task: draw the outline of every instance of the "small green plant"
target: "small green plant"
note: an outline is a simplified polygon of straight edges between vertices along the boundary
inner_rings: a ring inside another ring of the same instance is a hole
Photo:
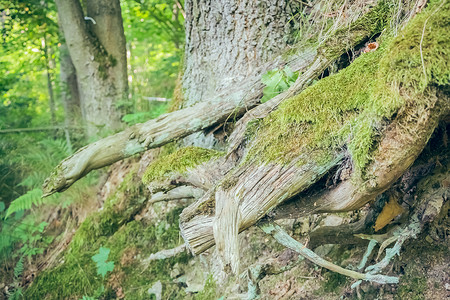
[[[97,274],[102,276],[104,279],[107,273],[108,272],[112,272],[114,268],[114,262],[110,261],[111,262],[106,262],[108,258],[110,252],[109,248],[100,247],[99,252],[99,253],[93,256],[92,255],[92,260],[96,263],[97,269]]]
[[[167,112],[169,106],[168,102],[155,102],[157,103],[150,104],[148,108],[148,111],[144,111],[127,114],[122,117],[122,121],[126,122],[129,125],[133,125],[137,123],[142,123],[155,118]]]
[[[289,66],[287,66],[282,70],[274,69],[262,75],[261,79],[262,83],[267,86],[263,89],[263,97],[261,100],[261,104],[271,99],[280,93],[286,90],[297,80],[298,76],[298,72],[293,72]]]
[[[92,256],[92,260],[96,263],[97,269],[97,274],[102,276],[103,280],[108,272],[112,272],[114,268],[114,262],[111,261],[107,262],[110,251],[110,249],[108,248],[100,247],[99,252],[99,253]],[[80,300],[95,300],[99,298],[105,291],[105,287],[103,284],[96,290],[95,291],[93,297],[84,295]]]

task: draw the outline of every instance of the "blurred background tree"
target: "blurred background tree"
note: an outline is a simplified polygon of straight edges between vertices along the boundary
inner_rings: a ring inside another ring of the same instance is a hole
[[[83,117],[83,97],[78,94],[80,85],[74,62],[70,54],[58,14],[55,1],[22,0],[0,0],[0,22],[1,34],[0,59],[0,258],[5,268],[0,270],[0,277],[5,278],[5,282],[14,280],[14,275],[10,271],[21,262],[23,268],[23,248],[34,233],[24,236],[24,226],[39,228],[50,213],[95,196],[95,187],[98,181],[98,175],[91,176],[66,196],[58,196],[45,201],[54,208],[46,214],[36,213],[35,204],[40,202],[40,186],[50,171],[62,159],[97,136],[85,136],[86,121]],[[125,82],[129,87],[124,95],[116,99],[111,108],[120,111],[115,121],[132,124],[154,118],[167,110],[173,93],[184,46],[184,2],[159,0],[145,1],[121,0],[120,4],[126,41],[126,54],[127,60]],[[5,220],[6,210],[16,198],[17,212]],[[116,128],[105,128],[98,136],[109,133]],[[94,24],[87,18],[85,25],[90,29]],[[101,118],[114,119],[108,115]],[[100,115],[96,113],[95,118],[100,119]],[[88,11],[88,4],[83,8]]]

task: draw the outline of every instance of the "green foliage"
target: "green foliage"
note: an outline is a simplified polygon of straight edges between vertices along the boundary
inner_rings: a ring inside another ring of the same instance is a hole
[[[128,60],[131,68],[129,75],[131,81],[129,89],[132,96],[131,100],[124,103],[128,108],[128,115],[122,120],[130,124],[140,123],[155,117],[161,113],[162,106],[167,104],[160,105],[148,101],[146,97],[155,97],[172,98],[183,50],[184,36],[183,16],[177,5],[184,2],[155,0],[145,1],[123,0],[121,4],[124,27],[130,55]]]
[[[23,261],[23,257],[21,257],[14,268],[14,277],[16,278],[20,277],[23,273],[24,268]]]
[[[124,274],[119,281],[125,295],[125,299],[145,299],[148,295],[147,291],[153,285],[154,281],[171,282],[170,271],[176,263],[185,263],[188,255],[184,254],[161,261],[152,261],[147,268],[143,268],[139,260],[135,259],[135,254],[142,258],[163,249],[173,248],[179,245],[180,241],[179,235],[178,220],[182,208],[171,210],[160,222],[136,221],[125,221],[130,219],[128,214],[117,213],[116,223],[123,224],[119,227],[115,226],[113,231],[109,231],[106,235],[103,229],[93,225],[105,217],[109,220],[109,210],[117,210],[119,206],[114,206],[97,213],[95,218],[87,218],[75,235],[73,240],[68,249],[64,254],[64,263],[52,269],[46,270],[36,278],[35,282],[26,292],[25,296],[31,299],[59,299],[79,297],[83,295],[96,295],[96,291],[103,285],[103,276],[98,276],[97,269],[92,262],[92,257],[98,253],[101,245],[110,249],[107,259],[118,262],[114,269],[117,274]],[[163,291],[163,299],[183,299],[186,294],[175,285],[169,283]],[[143,204],[130,204],[126,203],[122,209],[128,205],[132,206],[132,210],[136,210],[136,205],[141,208]],[[105,286],[107,292],[111,287]],[[123,257],[131,257],[125,261]]]
[[[45,249],[53,240],[53,238],[45,235],[44,237],[43,232],[48,223],[44,222],[37,224],[31,218],[27,218],[21,221],[21,215],[17,215],[20,217],[15,220],[12,218],[2,222],[2,227],[0,233],[0,259],[5,259],[13,257],[26,257],[29,259],[37,254],[42,254]],[[20,245],[16,252],[13,252],[16,245]]]
[[[23,292],[22,288],[18,288],[16,289],[15,289],[13,293],[9,294],[8,300],[16,300],[23,299]]]
[[[261,79],[262,83],[266,85],[266,86],[263,90],[264,97],[261,100],[261,104],[271,99],[282,92],[287,90],[296,80],[298,77],[298,72],[293,72],[289,66],[287,66],[282,70],[275,69],[266,73],[262,75]]]
[[[222,156],[223,152],[196,147],[186,147],[180,149],[173,153],[159,158],[150,164],[144,174],[142,179],[143,183],[147,184],[155,180],[161,179],[172,174],[183,173],[189,169],[215,158]]]
[[[323,285],[323,291],[326,293],[337,293],[341,290],[349,283],[349,279],[348,277],[335,272],[326,272],[325,277],[325,281]]]
[[[100,247],[99,252],[99,253],[93,256],[92,255],[92,260],[96,263],[97,269],[97,274],[101,275],[104,278],[106,276],[107,272],[112,272],[114,268],[114,262],[110,261],[111,262],[107,262],[110,251],[110,249],[108,248]]]
[[[40,189],[34,189],[30,191],[29,191],[24,195],[21,196],[13,201],[10,205],[7,211],[5,218],[6,218],[17,211],[30,209],[33,205],[40,205],[43,201],[42,197],[41,199],[42,194],[42,190]]]
[[[155,118],[167,112],[169,106],[168,102],[154,102],[148,109],[150,110],[143,112],[139,112],[131,114],[124,115],[121,120],[125,122],[129,125],[133,125],[137,123],[142,123]]]

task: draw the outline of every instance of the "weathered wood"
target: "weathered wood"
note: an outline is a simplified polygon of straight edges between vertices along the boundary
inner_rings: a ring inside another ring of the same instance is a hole
[[[160,251],[156,253],[152,253],[149,257],[143,260],[142,261],[141,263],[146,269],[150,263],[151,262],[157,260],[162,260],[170,258],[182,253],[186,251],[186,246],[183,244],[181,245],[171,249],[165,249]]]
[[[238,219],[238,231],[241,232],[254,224],[276,206],[311,186],[325,174],[343,158],[343,153],[338,153],[333,160],[324,165],[318,165],[314,162],[310,162],[298,167],[298,160],[307,158],[308,153],[287,165],[273,164],[262,165],[257,162],[250,162],[239,167],[226,176],[216,189],[208,192],[200,199],[185,209],[180,216],[180,227],[181,233],[192,253],[199,254],[214,245],[213,222],[214,224],[214,214],[218,220],[216,224],[220,224],[222,215],[215,210],[217,201],[224,203],[228,201],[235,201],[239,210],[233,212]],[[217,236],[228,235],[225,228],[215,225],[222,228],[222,232],[217,231]],[[223,246],[228,248],[230,243],[228,240]],[[231,236],[235,238],[234,232]]]
[[[88,145],[80,149],[74,154],[61,162],[43,184],[44,196],[48,196],[56,192],[61,192],[70,187],[73,183],[87,174],[92,170],[104,167],[138,153],[161,146],[174,140],[223,122],[231,117],[243,115],[248,109],[258,104],[264,87],[260,80],[260,74],[284,63],[281,56],[257,70],[255,74],[245,81],[236,89],[219,94],[216,98],[159,117],[141,124],[137,124],[123,131]],[[309,66],[315,55],[315,51],[308,48],[306,52],[290,56],[287,63],[294,71],[303,71]]]
[[[148,202],[150,204],[158,203],[159,202],[177,200],[195,198],[193,199],[197,199],[204,195],[204,190],[197,188],[189,186],[180,186],[166,192],[160,192],[153,194],[151,198]]]
[[[374,156],[373,162],[367,169],[371,176],[369,180],[354,174],[352,178],[342,182],[332,189],[323,191],[315,195],[296,199],[272,211],[277,206],[284,201],[293,197],[310,186],[331,168],[336,165],[343,154],[336,156],[335,160],[329,164],[321,167],[310,163],[300,168],[294,162],[286,166],[281,166],[276,164],[262,165],[256,163],[243,165],[233,172],[233,176],[229,177],[220,184],[216,191],[209,192],[202,198],[184,210],[180,218],[180,226],[182,234],[189,248],[193,254],[199,254],[214,245],[214,235],[212,226],[215,222],[219,223],[222,216],[215,211],[216,194],[219,190],[219,201],[231,201],[239,206],[238,214],[239,220],[238,233],[253,225],[267,213],[275,219],[300,217],[312,213],[350,211],[361,207],[391,186],[413,163],[426,145],[431,135],[441,119],[445,119],[450,112],[450,102],[448,96],[441,94],[437,97],[435,92],[428,94],[429,100],[426,104],[410,105],[397,115],[396,119],[387,128],[384,133]],[[221,231],[217,230],[217,238],[231,237],[223,227]],[[236,248],[232,245],[226,245],[223,251],[230,251]],[[231,261],[224,261],[224,265],[231,264]],[[214,221],[214,214],[219,221]],[[232,258],[237,254],[231,254]],[[231,236],[234,240],[236,235]]]

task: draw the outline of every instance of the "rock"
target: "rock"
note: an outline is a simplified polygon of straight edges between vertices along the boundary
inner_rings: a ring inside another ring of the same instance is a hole
[[[156,283],[155,282],[151,288],[149,288],[148,292],[150,295],[153,294],[156,296],[156,300],[161,300],[162,298],[162,285],[161,281],[158,280]]]

